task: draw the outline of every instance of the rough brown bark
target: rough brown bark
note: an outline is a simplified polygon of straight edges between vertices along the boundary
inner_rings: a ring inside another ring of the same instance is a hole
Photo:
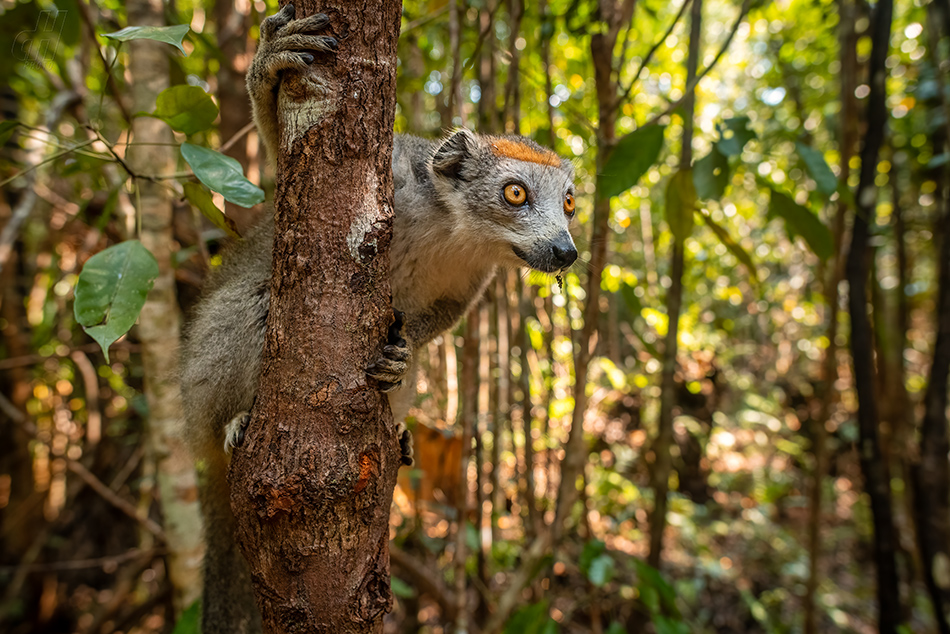
[[[878,411],[875,390],[872,330],[868,314],[867,286],[869,269],[868,246],[870,221],[875,217],[877,198],[875,182],[879,152],[887,123],[885,61],[888,53],[893,7],[891,0],[880,0],[875,9],[872,30],[872,49],[869,68],[871,85],[866,120],[867,130],[861,153],[861,167],[851,245],[847,259],[846,272],[849,288],[849,310],[851,321],[851,341],[855,386],[858,398],[858,418],[861,466],[865,481],[865,489],[870,497],[874,529],[874,553],[877,575],[877,594],[879,606],[879,632],[886,634],[896,632],[901,620],[898,572],[896,566],[896,544],[888,468],[880,446]]]
[[[340,43],[337,55],[319,56],[304,77],[287,77],[281,84],[278,111],[281,127],[275,210],[274,271],[259,393],[242,451],[236,452],[231,471],[231,500],[238,524],[237,537],[250,566],[266,632],[316,632],[332,634],[382,632],[382,619],[392,604],[389,577],[389,510],[401,455],[387,401],[365,375],[365,368],[379,357],[392,316],[388,271],[393,202],[391,159],[395,105],[396,46],[401,10],[400,1],[383,2],[372,11],[355,2],[307,3],[296,4],[298,18],[319,10],[329,16],[331,33]],[[324,89],[315,95],[312,81]]]

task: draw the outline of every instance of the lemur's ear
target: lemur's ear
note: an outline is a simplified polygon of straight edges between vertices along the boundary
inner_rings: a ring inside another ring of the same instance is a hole
[[[477,144],[474,134],[469,130],[462,128],[455,132],[439,146],[432,159],[432,166],[435,173],[448,178],[462,179],[462,169],[466,161],[474,155]]]

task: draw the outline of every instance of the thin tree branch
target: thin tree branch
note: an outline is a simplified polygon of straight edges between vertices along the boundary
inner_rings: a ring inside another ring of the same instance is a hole
[[[140,524],[148,531],[161,540],[165,541],[164,531],[158,524],[149,518],[141,516],[133,504],[121,498],[78,461],[65,457],[67,468],[78,476],[107,502]],[[38,437],[39,431],[34,424],[7,399],[4,395],[0,394],[0,409],[14,422],[34,437]]]
[[[683,103],[705,76],[715,67],[730,45],[742,22],[747,14],[751,4],[751,0],[744,0],[740,13],[733,25],[728,36],[719,50],[711,64],[696,76],[695,80],[689,83],[684,91],[682,96],[674,102],[670,103],[665,110],[651,118],[644,126],[655,124],[662,118],[670,114]]]
[[[663,36],[656,41],[641,62],[636,72],[631,76],[630,83],[627,87],[620,90],[622,94],[618,95],[617,101],[615,107],[619,107],[629,96],[633,88],[637,83],[642,72],[652,60],[653,56],[668,38],[678,24],[692,0],[684,0],[679,10]],[[618,72],[618,84],[619,82],[619,70]]]

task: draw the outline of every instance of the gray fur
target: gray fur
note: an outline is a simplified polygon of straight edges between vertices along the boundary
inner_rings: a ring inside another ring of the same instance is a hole
[[[498,156],[493,139],[460,129],[441,142],[396,135],[394,146],[395,219],[391,255],[391,278],[394,308],[405,313],[400,340],[385,346],[382,358],[366,371],[384,387],[398,387],[389,396],[396,421],[402,421],[414,394],[412,353],[454,325],[483,293],[497,267],[529,266],[552,273],[571,263],[576,256],[564,209],[565,194],[573,193],[573,167],[567,160],[553,166]],[[249,570],[233,541],[234,521],[229,504],[225,442],[240,444],[242,425],[254,404],[264,340],[272,266],[273,216],[266,213],[260,224],[226,254],[222,266],[212,274],[183,340],[182,380],[186,425],[184,436],[203,469],[202,499],[208,544],[202,629],[205,634],[260,632],[260,616],[251,598]],[[293,22],[293,7],[289,5],[262,24],[262,41],[248,74],[248,87],[258,128],[271,157],[278,147],[277,96],[281,72],[305,69],[308,51],[325,52],[335,50],[335,43],[309,35],[326,27],[326,18],[316,16]],[[504,201],[504,187],[515,181],[529,192],[525,205],[515,207]],[[405,462],[411,462],[411,440],[400,423],[400,437]],[[542,149],[528,139],[505,137],[536,150]]]

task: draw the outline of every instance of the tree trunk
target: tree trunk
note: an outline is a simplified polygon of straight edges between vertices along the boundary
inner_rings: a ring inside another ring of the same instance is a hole
[[[389,512],[401,453],[386,398],[365,377],[365,369],[380,356],[392,318],[388,251],[391,238],[393,195],[391,160],[395,106],[396,45],[400,20],[401,2],[385,2],[370,12],[356,2],[317,3],[311,1],[296,3],[298,19],[319,9],[330,17],[330,33],[341,43],[335,55],[320,55],[303,76],[286,76],[277,100],[280,129],[273,271],[259,394],[241,452],[236,452],[231,469],[231,501],[238,525],[237,538],[249,562],[265,632],[381,633],[384,614],[392,607],[389,573]]]
[[[661,397],[657,439],[652,446],[655,459],[653,474],[654,507],[650,522],[650,547],[647,562],[655,568],[659,568],[661,561],[668,503],[669,483],[671,468],[671,447],[673,439],[673,410],[676,390],[675,379],[678,345],[678,329],[682,303],[684,260],[684,244],[674,239],[671,256],[671,283],[667,297],[668,328],[663,353],[663,363],[661,383]],[[691,21],[686,86],[694,85],[699,62],[702,11],[702,0],[693,0],[691,10]],[[689,169],[692,162],[692,152],[693,120],[695,104],[695,91],[686,94],[683,106],[683,134],[679,169]]]
[[[587,453],[583,437],[583,422],[587,407],[586,383],[591,354],[589,343],[596,332],[599,320],[601,280],[607,256],[610,208],[610,199],[596,191],[592,222],[590,272],[587,283],[582,332],[574,351],[575,359],[574,407],[570,434],[561,467],[561,480],[558,493],[556,517],[553,528],[555,541],[558,539],[578,497],[577,480],[582,473],[587,459]],[[605,1],[600,4],[601,17],[607,24],[607,30],[591,35],[591,53],[594,66],[599,118],[597,155],[596,162],[598,169],[602,167],[615,142],[617,105],[617,85],[613,78],[614,48],[621,25],[630,21],[635,3],[628,0],[621,5]]]
[[[895,633],[901,620],[898,575],[896,564],[896,538],[894,532],[889,472],[880,446],[878,414],[875,391],[872,331],[868,314],[867,286],[869,267],[868,249],[869,225],[876,213],[877,191],[875,184],[879,151],[884,135],[887,119],[885,82],[887,74],[885,62],[888,53],[893,6],[891,0],[880,0],[873,15],[872,48],[869,68],[871,85],[866,120],[867,130],[862,149],[860,179],[856,195],[856,206],[851,245],[847,260],[846,270],[849,287],[849,310],[851,321],[851,344],[855,385],[858,398],[858,417],[861,467],[865,480],[865,489],[870,497],[874,529],[874,551],[877,573],[877,591],[879,606],[879,631],[885,634]]]
[[[238,68],[239,60],[248,59],[247,35],[250,24],[249,16],[239,9],[239,5],[249,11],[251,3],[237,3],[233,0],[215,0],[213,10],[217,43],[221,53],[220,66],[216,74],[218,103],[222,104],[218,129],[222,143],[226,143],[251,122],[251,110],[245,87],[245,68]],[[225,201],[225,214],[234,220],[242,232],[251,226],[257,217],[256,209],[250,209]],[[247,139],[243,138],[232,145],[225,153],[239,162],[246,173],[249,166]]]
[[[950,562],[950,474],[947,408],[950,373],[950,170],[944,165],[937,168],[932,176],[937,184],[935,195],[937,211],[934,233],[939,249],[937,256],[938,288],[935,344],[928,386],[923,401],[924,413],[920,428],[919,461],[911,470],[913,484],[917,531],[925,583],[933,603],[938,630],[942,634],[950,633],[950,580],[947,573]],[[928,6],[928,47],[935,65],[939,65],[940,28],[943,9],[934,3]],[[950,105],[945,97],[938,97],[935,110],[943,109],[945,125],[936,129],[931,139],[935,155],[947,151],[950,140],[950,121],[946,120]],[[938,75],[938,95],[945,95],[946,80]],[[946,25],[948,32],[942,35],[950,38],[950,24]]]
[[[828,343],[822,363],[821,376],[824,391],[822,395],[820,412],[815,422],[812,450],[815,462],[811,480],[808,485],[809,511],[807,542],[809,557],[809,571],[803,603],[805,634],[815,634],[819,631],[816,599],[820,578],[820,567],[822,544],[820,531],[823,503],[823,482],[829,466],[826,425],[831,416],[834,403],[838,393],[834,386],[838,378],[837,342],[839,307],[839,284],[843,276],[843,244],[847,211],[846,202],[838,198],[832,229],[834,252],[823,281],[828,313],[827,323]],[[850,161],[854,154],[858,135],[855,90],[857,82],[857,68],[855,20],[855,8],[852,0],[839,0],[839,43],[841,68],[840,79],[842,105],[839,115],[839,182],[846,186],[850,173]]]
[[[177,349],[180,320],[175,291],[175,275],[172,260],[172,200],[167,187],[153,181],[137,180],[137,186],[142,242],[156,258],[160,272],[140,314],[138,331],[142,344],[145,395],[148,403],[148,445],[156,465],[156,477],[167,539],[169,576],[173,585],[175,610],[180,613],[201,595],[201,560],[204,551],[194,463],[178,432],[181,426],[181,406]],[[157,95],[169,85],[169,48],[164,44],[146,41],[130,42],[130,74],[135,111],[153,110]],[[175,152],[171,130],[162,120],[138,116],[133,123],[133,133],[136,139],[160,145],[138,144],[129,147],[128,163],[135,172],[166,174],[175,172]],[[136,0],[128,5],[130,23],[137,26],[164,25],[162,10],[146,0]]]

